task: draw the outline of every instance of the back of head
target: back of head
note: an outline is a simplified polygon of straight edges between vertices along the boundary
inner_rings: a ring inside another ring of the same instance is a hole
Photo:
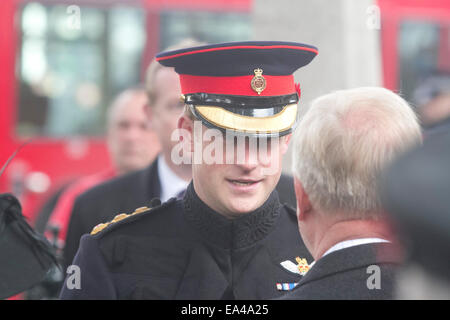
[[[355,89],[337,91],[320,97],[313,101],[309,109],[301,120],[295,134],[293,158],[293,172],[302,184],[313,206],[324,212],[345,212],[347,219],[361,219],[376,218],[381,211],[376,184],[377,177],[384,166],[411,146],[421,142],[421,131],[416,116],[406,101],[387,89],[375,87],[364,87]]]

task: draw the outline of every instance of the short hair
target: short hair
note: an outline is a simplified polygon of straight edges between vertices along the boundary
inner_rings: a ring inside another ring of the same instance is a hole
[[[164,68],[169,68],[162,65],[154,58],[151,62],[146,72],[145,87],[147,93],[148,99],[148,105],[153,106],[157,99],[157,95],[155,83],[156,73],[157,75],[158,71]],[[168,47],[163,51],[168,51],[177,50],[190,47],[199,46],[205,44],[192,39],[186,39],[175,45]]]
[[[377,87],[364,87],[354,89],[337,91],[320,97],[313,101],[310,107],[300,121],[293,138],[293,171],[295,176],[302,184],[313,206],[325,212],[345,211],[346,218],[362,219],[377,218],[382,211],[377,189],[377,179],[382,169],[397,156],[414,145],[422,143],[422,136],[420,126],[415,113],[405,100],[391,91]]]

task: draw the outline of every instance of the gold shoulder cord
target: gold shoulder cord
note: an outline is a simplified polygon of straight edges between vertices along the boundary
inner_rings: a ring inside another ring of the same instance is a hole
[[[148,211],[152,208],[144,207],[140,207],[134,210],[134,212],[130,214],[123,213],[116,215],[112,221],[104,223],[101,223],[95,226],[92,230],[90,234],[93,235],[101,231],[111,224],[115,223],[124,219],[130,216],[138,214],[144,212]]]

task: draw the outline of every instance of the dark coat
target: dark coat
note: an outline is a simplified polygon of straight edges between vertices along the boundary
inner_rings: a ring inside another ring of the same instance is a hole
[[[80,239],[82,235],[90,232],[97,224],[111,220],[116,214],[130,212],[139,207],[148,205],[153,198],[160,198],[161,186],[158,174],[157,159],[149,167],[111,180],[101,184],[85,192],[76,199],[72,212],[67,234],[64,252],[64,261],[65,267],[71,264],[79,246]],[[296,209],[296,202],[292,177],[283,174],[277,186],[279,196],[281,204],[285,203]]]
[[[81,236],[91,231],[93,227],[102,222],[110,221],[115,215],[132,211],[137,207],[148,205],[149,201],[154,198],[160,196],[160,185],[157,166],[157,159],[150,166],[142,170],[134,172],[112,179],[90,189],[77,197],[73,207],[67,233],[64,251],[64,263],[66,267],[71,264],[78,249]]]
[[[393,245],[386,243],[375,243],[355,246],[335,251],[330,253],[318,260],[312,268],[307,272],[295,289],[280,299],[296,299],[300,300],[315,299],[342,300],[347,299],[351,300],[360,299],[394,299],[395,273],[399,260]],[[380,289],[372,287],[376,283],[373,277],[375,273],[374,269],[367,267],[375,265],[379,267],[380,282],[379,280]]]
[[[277,192],[273,192],[261,208],[235,219],[228,219],[210,209],[197,197],[191,183],[183,200],[172,199],[160,206],[145,212],[129,216],[118,222],[112,223],[96,234],[83,236],[74,264],[81,268],[81,289],[69,289],[64,285],[61,294],[61,299],[269,299],[281,296],[284,292],[277,290],[276,283],[294,283],[300,280],[301,276],[283,268],[279,263],[286,260],[295,261],[296,256],[312,260],[299,235],[295,211],[279,203]]]

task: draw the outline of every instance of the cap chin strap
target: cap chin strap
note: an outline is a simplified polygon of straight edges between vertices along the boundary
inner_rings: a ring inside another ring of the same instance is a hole
[[[296,104],[299,100],[297,93],[287,95],[264,97],[256,97],[232,95],[223,95],[207,93],[191,93],[182,95],[183,103],[199,106],[214,106],[226,108],[230,107],[237,108],[264,109],[270,107],[283,107],[292,104]]]

